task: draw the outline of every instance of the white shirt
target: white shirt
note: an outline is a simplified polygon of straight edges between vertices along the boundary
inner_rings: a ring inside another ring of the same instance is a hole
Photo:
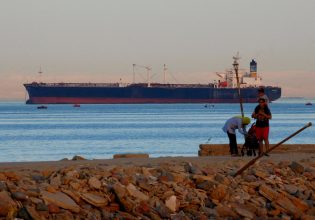
[[[229,132],[231,134],[235,134],[235,130],[238,129],[238,130],[241,134],[245,134],[244,133],[245,128],[243,131],[242,121],[242,118],[237,117],[233,117],[229,119],[228,119],[222,129],[225,133]]]

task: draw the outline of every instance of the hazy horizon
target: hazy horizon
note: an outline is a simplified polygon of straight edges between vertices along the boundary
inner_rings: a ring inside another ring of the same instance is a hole
[[[191,1],[175,0],[142,0],[126,1],[122,0],[94,1],[73,0],[63,1],[59,0],[51,1],[30,0],[26,1],[11,0],[2,2],[0,13],[1,36],[0,41],[0,75],[2,83],[0,87],[0,100],[24,100],[25,94],[23,83],[41,80],[45,82],[120,82],[132,82],[132,63],[152,67],[153,81],[162,82],[163,64],[167,64],[169,71],[168,82],[177,83],[207,83],[216,79],[216,73],[232,67],[232,57],[239,51],[241,56],[240,67],[248,69],[251,59],[258,61],[258,73],[262,75],[264,84],[282,86],[283,96],[290,97],[314,97],[315,73],[314,59],[315,45],[315,17],[313,13],[315,1],[307,0],[302,2],[293,0],[263,1],[244,0],[235,2],[223,0],[208,1],[204,0]],[[145,72],[139,69],[143,77],[137,76],[137,81],[144,80]],[[37,77],[40,66],[43,72],[42,78]]]

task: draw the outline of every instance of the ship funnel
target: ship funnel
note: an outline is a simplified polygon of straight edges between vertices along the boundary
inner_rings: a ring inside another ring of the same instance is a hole
[[[257,78],[257,63],[253,58],[252,61],[250,63],[250,77]]]

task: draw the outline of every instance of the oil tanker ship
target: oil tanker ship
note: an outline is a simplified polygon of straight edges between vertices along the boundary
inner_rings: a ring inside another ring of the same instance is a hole
[[[97,104],[158,103],[234,103],[239,102],[237,78],[239,78],[239,82],[240,92],[243,102],[248,103],[252,103],[257,102],[257,87],[264,87],[266,94],[272,102],[281,97],[281,88],[272,86],[263,86],[261,78],[257,73],[257,64],[255,60],[250,61],[250,72],[238,72],[237,68],[227,70],[223,73],[216,73],[220,78],[212,83],[206,84],[177,84],[155,83],[150,83],[150,67],[146,67],[148,79],[147,83],[132,83],[128,84],[116,83],[49,83],[35,82],[24,84],[30,98],[25,102],[28,104]],[[237,60],[235,60],[233,65],[236,63],[238,68]],[[164,70],[166,69],[164,64]]]

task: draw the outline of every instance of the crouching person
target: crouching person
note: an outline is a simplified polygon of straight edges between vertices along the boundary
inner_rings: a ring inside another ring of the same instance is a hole
[[[235,131],[237,128],[239,132],[244,135],[246,134],[246,124],[247,126],[250,122],[250,118],[247,117],[235,116],[229,119],[228,119],[222,129],[225,133],[227,133],[229,139],[229,143],[231,156],[238,156],[238,152],[236,136]]]

